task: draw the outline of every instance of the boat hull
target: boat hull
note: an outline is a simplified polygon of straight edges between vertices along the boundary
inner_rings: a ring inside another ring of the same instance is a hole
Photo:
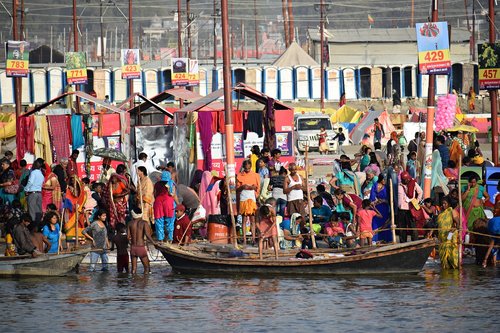
[[[410,243],[391,245],[367,253],[338,257],[321,257],[313,259],[296,260],[292,258],[277,260],[266,259],[262,260],[257,259],[215,258],[204,255],[196,255],[171,246],[159,246],[158,248],[175,271],[186,274],[225,274],[229,273],[238,275],[273,274],[302,275],[306,274],[317,275],[364,275],[371,274],[375,275],[384,274],[415,274],[421,271],[435,244],[432,240],[424,240]]]
[[[13,259],[5,257],[0,260],[0,277],[33,276],[62,276],[69,273],[78,266],[89,251],[87,250],[79,251],[65,254],[53,255],[44,255],[35,258],[19,259]]]

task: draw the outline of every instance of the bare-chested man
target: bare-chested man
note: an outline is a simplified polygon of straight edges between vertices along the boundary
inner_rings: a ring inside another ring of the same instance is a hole
[[[132,212],[133,220],[129,223],[128,228],[128,235],[130,243],[130,253],[132,268],[132,274],[135,274],[137,271],[137,258],[140,258],[144,268],[144,274],[150,273],[150,265],[147,248],[144,240],[145,236],[150,242],[155,243],[151,236],[151,231],[150,227],[148,223],[142,219],[142,212],[139,208],[135,208]]]

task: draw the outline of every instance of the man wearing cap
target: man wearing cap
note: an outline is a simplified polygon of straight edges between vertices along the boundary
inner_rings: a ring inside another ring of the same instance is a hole
[[[411,228],[410,233],[412,241],[418,240],[418,234],[416,229],[416,223],[411,213],[411,209],[415,209],[418,208],[418,203],[423,199],[423,192],[421,188],[408,172],[401,173],[401,181],[398,186],[398,209],[399,207],[398,219],[400,228]],[[407,241],[408,230],[400,230],[400,242],[403,243]]]
[[[184,245],[189,244],[192,236],[192,224],[189,219],[189,218],[185,212],[186,208],[183,204],[177,206],[175,211],[176,217],[173,236],[173,243],[179,243],[179,245]]]
[[[131,245],[130,249],[130,253],[132,268],[132,274],[135,274],[137,271],[137,258],[140,258],[144,268],[144,274],[150,273],[150,264],[148,256],[147,249],[146,245],[144,241],[145,236],[151,243],[155,244],[154,240],[153,240],[151,235],[152,233],[148,223],[142,219],[142,212],[140,208],[136,207],[131,211],[132,219],[128,226],[128,237]]]

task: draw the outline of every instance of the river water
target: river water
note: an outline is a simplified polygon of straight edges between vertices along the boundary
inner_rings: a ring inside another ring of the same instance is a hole
[[[81,274],[60,278],[0,279],[0,301],[2,305],[0,327],[1,332],[140,332],[358,332],[464,332],[474,330],[478,332],[498,332],[500,326],[498,318],[500,311],[500,267],[484,269],[474,266],[466,266],[460,271],[442,271],[436,264],[428,264],[420,274],[411,276],[365,277],[352,276],[327,278],[273,277],[265,278],[186,276],[172,273],[168,266],[153,266],[154,272],[148,276],[98,272],[89,274],[83,266]]]

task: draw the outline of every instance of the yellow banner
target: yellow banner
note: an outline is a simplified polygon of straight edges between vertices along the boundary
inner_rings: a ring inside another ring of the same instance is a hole
[[[6,69],[9,70],[28,70],[29,62],[28,60],[16,60],[8,59],[6,65]]]
[[[442,50],[435,50],[429,51],[419,52],[419,63],[422,64],[427,64],[431,63],[438,64],[451,61],[450,60],[450,53],[449,49],[446,49]]]

